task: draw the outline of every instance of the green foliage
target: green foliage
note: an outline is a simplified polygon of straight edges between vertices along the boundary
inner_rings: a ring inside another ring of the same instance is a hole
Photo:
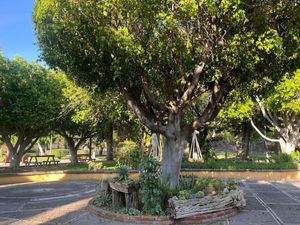
[[[203,147],[202,149],[203,153],[202,153],[204,160],[204,161],[208,162],[206,161],[215,161],[217,158],[217,156],[215,152],[207,142]]]
[[[300,33],[299,4],[297,0],[285,1],[231,1],[227,0],[217,1],[208,0],[190,1],[110,0],[103,1],[85,0],[70,1],[60,0],[36,0],[33,16],[38,42],[42,51],[42,57],[49,65],[62,70],[70,76],[83,83],[95,85],[99,91],[106,91],[117,86],[127,99],[130,106],[139,118],[149,129],[167,134],[167,126],[160,126],[156,124],[165,124],[165,118],[171,118],[170,115],[184,115],[191,104],[198,99],[194,94],[208,96],[206,104],[201,112],[193,113],[188,122],[182,119],[180,127],[200,128],[214,118],[230,92],[237,89],[244,93],[258,94],[270,89],[286,72],[293,71],[300,66]],[[203,62],[205,66],[199,77],[194,71]],[[183,149],[173,149],[173,151],[180,151]],[[158,120],[155,125],[153,119]]]
[[[92,170],[95,171],[103,169],[104,167],[103,163],[93,162],[94,161],[89,161],[88,164],[88,170]]]
[[[69,151],[66,149],[52,149],[51,152],[52,155],[55,155],[55,158],[61,159],[65,157],[69,154]]]
[[[119,211],[122,213],[127,214],[133,216],[140,215],[141,213],[138,209],[134,208],[127,208],[129,209],[125,208],[123,208]]]
[[[297,71],[291,74],[287,74],[283,79],[282,82],[277,85],[274,92],[266,101],[267,106],[274,112],[284,112],[295,113],[300,114],[300,69],[297,70]]]
[[[299,162],[300,162],[300,152],[298,151],[293,151],[293,153],[292,151],[290,155],[294,161]]]
[[[160,166],[158,162],[151,156],[149,156],[141,163],[139,167],[140,175],[138,181],[139,182],[141,187],[140,191],[141,193],[143,206],[143,210],[146,214],[155,215],[160,215],[162,212],[161,203],[161,199],[162,193],[160,187]]]
[[[199,169],[221,169],[238,170],[240,169],[243,170],[251,169],[256,170],[261,170],[282,169],[298,169],[298,165],[295,163],[290,162],[272,163],[260,163],[250,162],[231,160],[220,160],[216,161],[213,161],[201,163],[197,163],[183,162],[182,164],[182,168]]]
[[[177,189],[180,190],[189,190],[193,188],[196,183],[196,177],[192,175],[184,175],[186,176],[181,175],[179,179],[179,183]]]
[[[6,131],[17,136],[22,132],[41,133],[38,136],[45,134],[53,127],[55,120],[59,115],[61,104],[61,91],[59,86],[48,70],[36,63],[30,64],[20,57],[16,57],[12,62],[2,56],[1,51],[0,53],[0,123],[0,127],[5,128]]]
[[[117,168],[116,171],[118,175],[117,176],[114,180],[120,182],[125,182],[123,183],[130,181],[129,176],[129,171],[127,166],[121,166]]]
[[[111,194],[110,194],[106,192],[101,192],[96,198],[93,202],[94,205],[100,207],[107,207],[111,206],[112,202],[112,198]]]
[[[291,155],[284,153],[278,153],[280,154],[276,154],[272,155],[271,160],[272,160],[276,163],[292,163],[293,161],[293,157]]]
[[[183,200],[198,198],[202,198],[205,196],[209,195],[213,195],[226,196],[230,191],[235,190],[237,189],[238,185],[238,184],[235,180],[231,179],[224,179],[206,178],[203,178],[199,179],[192,179],[196,181],[195,182],[189,184],[193,185],[185,189],[179,190],[177,194],[171,198],[178,200],[178,199]],[[211,191],[213,192],[208,192],[207,189],[213,190]],[[190,180],[191,176],[187,178]]]
[[[193,188],[193,192],[198,193],[196,192],[203,191],[204,191],[206,187],[214,187],[217,193],[221,193],[224,189],[225,187],[229,186],[232,188],[228,190],[233,190],[237,189],[233,186],[235,185],[235,186],[237,185],[236,182],[233,181],[227,182],[223,180],[210,178],[204,178],[199,180],[198,180]]]
[[[251,118],[253,114],[253,110],[254,104],[250,97],[245,96],[235,91],[230,94],[230,95],[227,100],[225,106],[220,112],[218,116],[218,118],[223,124],[224,122],[224,126],[228,126],[228,123],[233,125],[237,125],[243,120]]]
[[[131,141],[124,141],[121,145],[116,155],[116,160],[119,165],[125,165],[133,169],[137,169],[137,168],[141,161],[141,151],[137,144],[135,142]]]

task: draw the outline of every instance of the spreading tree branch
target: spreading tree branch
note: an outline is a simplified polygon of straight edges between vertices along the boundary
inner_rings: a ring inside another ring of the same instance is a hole
[[[268,111],[264,106],[262,101],[260,100],[258,96],[255,96],[255,98],[261,110],[263,117],[275,128],[277,132],[281,133],[281,129],[275,122],[270,115],[270,113]]]
[[[149,88],[150,84],[144,75],[143,77],[142,75],[142,83],[144,94],[146,99],[152,106],[158,110],[162,111],[166,111],[167,109],[167,107],[162,103],[161,103],[155,99],[153,95],[152,95],[150,90]]]
[[[278,139],[273,139],[266,136],[257,128],[252,119],[251,118],[251,123],[252,127],[256,130],[258,134],[266,140],[272,142],[280,142],[280,140]]]
[[[141,102],[135,99],[132,94],[128,91],[128,89],[121,84],[120,83],[118,84],[129,106],[133,111],[139,119],[141,122],[143,124],[151,130],[155,132],[160,133],[164,135],[169,137],[169,134],[168,134],[165,126],[159,125],[155,123],[154,118],[153,118],[147,113],[147,109],[143,106]]]
[[[192,80],[190,84],[189,84],[187,88],[184,92],[180,100],[178,107],[180,109],[184,108],[187,104],[188,105],[191,98],[192,94],[197,86],[197,85],[199,81],[200,74],[201,74],[204,68],[205,64],[206,63],[202,62],[201,63],[197,65],[193,73]]]

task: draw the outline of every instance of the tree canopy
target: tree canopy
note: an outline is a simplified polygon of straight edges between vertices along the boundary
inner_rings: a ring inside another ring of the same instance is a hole
[[[140,0],[113,0],[103,1],[81,0],[72,1],[54,0],[37,0],[35,5],[34,19],[38,40],[44,59],[50,66],[61,69],[81,82],[95,84],[101,90],[117,86],[123,94],[128,104],[142,123],[154,132],[162,133],[165,138],[162,177],[169,180],[172,187],[177,185],[179,172],[185,141],[193,130],[201,128],[214,119],[220,110],[230,92],[235,89],[242,89],[248,92],[256,93],[264,91],[265,87],[279,80],[282,75],[289,71],[294,71],[299,65],[300,40],[299,35],[299,4],[297,0],[281,1],[198,0],[162,1]],[[189,123],[183,119],[186,111],[200,95],[206,96],[206,103]]]
[[[30,64],[23,59],[18,57],[11,61],[7,59],[0,53],[0,132],[1,138],[8,147],[13,166],[18,166],[22,156],[33,146],[39,137],[47,134],[53,127],[60,113],[61,101],[61,91],[58,87],[55,80],[51,75],[49,71],[36,63]]]

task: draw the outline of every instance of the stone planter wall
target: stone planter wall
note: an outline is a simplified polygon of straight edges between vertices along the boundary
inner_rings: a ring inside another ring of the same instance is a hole
[[[237,214],[238,209],[233,208],[218,212],[193,216],[187,218],[175,220],[168,216],[148,216],[144,215],[132,216],[111,211],[99,208],[93,205],[92,203],[94,199],[91,199],[88,205],[88,210],[99,217],[111,220],[128,223],[142,224],[165,225],[169,225],[176,224],[183,225],[198,224],[206,222],[213,222],[226,219]]]

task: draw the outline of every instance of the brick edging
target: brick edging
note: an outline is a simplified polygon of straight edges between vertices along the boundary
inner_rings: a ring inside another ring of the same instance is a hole
[[[183,224],[199,223],[206,222],[214,222],[220,220],[226,219],[237,214],[238,211],[237,208],[232,208],[217,212],[214,213],[202,214],[181,219],[176,220],[169,216],[152,216],[142,215],[132,216],[125,214],[118,213],[97,207],[92,204],[95,198],[94,198],[89,201],[87,208],[90,212],[100,217],[111,220],[115,221],[131,223],[140,224],[158,224],[164,225]]]
[[[95,171],[65,171],[61,170],[53,171],[39,171],[19,172],[0,172],[0,177],[13,176],[24,176],[37,175],[58,174],[115,174],[117,170],[111,169],[101,169],[103,170]],[[189,173],[198,172],[278,172],[282,173],[291,172],[300,172],[300,169],[199,169],[187,168],[183,168],[182,167],[181,172],[191,172]],[[140,172],[136,170],[130,170],[129,172],[132,174],[136,174]]]

